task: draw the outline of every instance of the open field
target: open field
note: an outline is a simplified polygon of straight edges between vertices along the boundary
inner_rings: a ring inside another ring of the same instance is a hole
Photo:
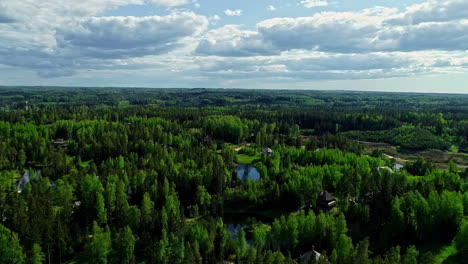
[[[237,154],[237,159],[238,163],[245,164],[252,164],[253,162],[254,161],[261,158],[261,155],[259,154],[252,156],[244,154]]]
[[[411,151],[403,150],[399,150],[394,146],[390,144],[384,143],[375,142],[357,141],[365,147],[365,153],[369,155],[372,151],[377,149],[382,151],[391,158],[395,158],[397,163],[404,164],[408,161],[416,160],[418,158],[422,158],[426,159],[431,160],[436,164],[438,168],[442,169],[446,169],[450,161],[455,162],[459,167],[463,169],[468,167],[468,154],[462,153],[440,151],[440,150]]]

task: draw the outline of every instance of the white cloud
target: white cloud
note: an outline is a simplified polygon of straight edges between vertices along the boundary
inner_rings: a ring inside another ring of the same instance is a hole
[[[207,32],[201,40],[195,52],[198,54],[209,55],[217,55],[229,57],[242,56],[250,56],[270,54],[277,54],[280,52],[271,46],[266,45],[262,38],[257,32],[241,30],[238,25],[225,25],[223,27]]]
[[[307,53],[299,55],[295,54],[289,54],[270,56],[261,56],[233,58],[214,57],[204,58],[198,58],[198,62],[202,70],[209,72],[219,72],[232,71],[253,72],[261,66],[267,66],[276,69],[280,68],[287,72],[318,71],[348,71],[353,70],[357,71],[376,70],[387,70],[408,67],[412,65],[424,63],[417,58],[416,54],[409,55],[402,53],[381,53],[359,54],[336,54],[316,52],[312,53]],[[426,62],[431,64],[432,62]]]
[[[67,1],[51,0],[24,0],[20,1],[1,1],[0,6],[0,64],[35,71],[43,78],[57,78],[62,81],[72,75],[97,76],[102,73],[110,77],[116,72],[127,74],[144,71],[147,76],[167,73],[189,80],[235,80],[280,78],[294,80],[368,79],[413,76],[446,72],[465,71],[468,66],[468,17],[465,13],[468,8],[463,9],[467,1],[455,0],[431,1],[408,7],[404,12],[391,8],[376,7],[355,12],[321,12],[308,17],[286,18],[275,18],[259,22],[254,30],[245,30],[241,25],[227,25],[205,32],[209,22],[213,25],[221,19],[217,14],[207,18],[192,12],[176,11],[163,16],[131,17],[104,17],[105,12],[129,4],[146,4],[149,0],[82,0],[72,4]],[[195,5],[195,0],[151,0],[153,4],[172,7],[188,3]],[[242,14],[242,10],[230,10],[226,14]]]
[[[75,73],[75,69],[87,68],[92,69],[106,65],[114,65],[113,60],[122,58],[129,59],[142,56],[165,54],[177,48],[182,48],[194,41],[185,40],[199,34],[205,30],[209,21],[203,16],[197,15],[192,12],[174,12],[165,16],[137,17],[105,17],[99,16],[104,12],[120,6],[132,4],[144,4],[144,0],[83,0],[72,3],[68,1],[50,0],[37,1],[31,0],[23,1],[7,1],[0,4],[2,8],[1,17],[9,16],[14,20],[9,23],[0,23],[0,64],[24,68],[33,69],[42,77],[51,77],[68,76]]]
[[[219,15],[215,14],[215,15],[209,17],[209,20],[213,21],[217,21],[221,20],[221,17]]]
[[[165,53],[180,45],[179,41],[186,37],[200,34],[206,29],[208,22],[206,18],[195,14],[191,12],[185,12],[181,13],[173,13],[167,16],[135,17],[97,17],[82,21],[78,25],[59,29],[57,33],[58,43],[59,47],[76,51],[84,55],[92,57],[135,57],[148,55]]]
[[[415,25],[391,28],[384,31],[380,34],[380,39],[394,39],[397,45],[394,49],[404,51],[431,50],[456,51],[463,51],[468,50],[468,20],[462,20],[460,21],[438,22],[428,22]]]
[[[437,6],[432,6],[439,11],[429,12],[426,7],[425,12],[443,14],[435,17],[435,21],[431,21],[429,16],[424,20],[420,17],[417,23],[403,24],[395,23],[397,18],[401,18],[414,11],[409,12],[408,10],[416,10],[419,4],[399,14],[397,9],[380,7],[365,9],[358,12],[321,12],[309,17],[302,17],[292,18],[282,17],[265,20],[258,23],[256,31],[251,31],[247,34],[238,33],[234,36],[243,36],[242,38],[234,37],[235,43],[228,40],[220,41],[212,41],[210,45],[205,45],[204,54],[210,53],[206,48],[210,47],[214,55],[229,54],[238,54],[243,57],[249,54],[258,55],[263,51],[264,55],[299,49],[341,53],[360,53],[384,51],[412,51],[433,50],[452,51],[457,50],[461,51],[468,50],[468,19],[461,18],[460,14],[455,13],[453,18],[447,17],[447,13],[441,12]],[[242,48],[248,48],[247,42],[256,42],[256,49],[257,53],[243,52]],[[461,1],[447,0],[443,8],[453,10],[447,2],[459,7]],[[233,52],[229,52],[229,48],[233,48]]]
[[[304,0],[300,2],[303,5],[307,8],[321,7],[328,6],[328,2],[325,0]]]
[[[392,40],[384,41],[379,40],[376,35],[382,27],[380,22],[384,19],[379,16],[369,16],[362,13],[342,12],[325,12],[318,13],[311,17],[287,18],[275,18],[263,21],[257,24],[257,30],[266,42],[270,43],[282,50],[301,49],[317,49],[322,51],[339,52],[352,52],[377,50],[393,46]]]
[[[226,9],[224,12],[226,15],[231,16],[241,16],[243,12],[243,11],[239,9],[237,10]]]
[[[404,52],[356,54],[339,54],[316,52],[310,53],[295,53],[270,56],[240,57],[236,58],[216,57],[197,57],[194,62],[199,65],[202,74],[211,80],[216,79],[242,80],[255,79],[262,79],[267,82],[272,79],[287,79],[296,81],[305,80],[343,80],[374,79],[404,77],[460,72],[463,67],[467,65],[465,60],[454,58],[453,54],[434,52]]]
[[[276,7],[272,5],[270,5],[266,8],[270,11],[275,11],[276,9]]]
[[[215,14],[215,15],[209,17],[208,19],[212,25],[216,25],[221,18],[219,15]]]
[[[5,3],[0,3],[0,23],[9,23],[16,22],[16,20],[11,16],[13,15],[8,13],[7,7]]]
[[[429,0],[429,1],[409,6],[406,11],[388,19],[388,23],[401,25],[406,24],[417,24],[427,22],[444,22],[468,18],[468,0]]]
[[[150,0],[151,3],[162,6],[169,7],[173,7],[178,6],[185,5],[189,3],[189,0]]]

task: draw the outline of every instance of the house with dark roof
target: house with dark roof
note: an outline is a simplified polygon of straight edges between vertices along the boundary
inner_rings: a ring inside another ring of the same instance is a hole
[[[333,195],[325,190],[320,193],[318,198],[317,199],[316,203],[319,208],[323,210],[329,210],[333,208],[337,205],[337,201]]]

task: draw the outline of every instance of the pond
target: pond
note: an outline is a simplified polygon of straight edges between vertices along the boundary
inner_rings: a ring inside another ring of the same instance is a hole
[[[226,228],[227,228],[231,238],[236,238],[241,230],[242,229],[246,227],[245,225],[237,224],[225,224]]]
[[[274,220],[269,218],[241,213],[225,213],[223,217],[223,221],[232,239],[236,239],[241,229],[244,229],[246,236],[247,243],[250,245],[252,244],[252,237],[251,230],[253,225],[261,223],[272,224],[270,223]]]
[[[256,168],[249,164],[239,164],[236,169],[237,177],[242,180],[250,179],[251,180],[259,180],[260,178],[260,174]]]

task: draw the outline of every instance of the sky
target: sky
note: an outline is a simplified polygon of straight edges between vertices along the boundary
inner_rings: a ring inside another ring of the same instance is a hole
[[[239,0],[235,1],[201,0],[0,0],[0,85],[132,87],[179,88],[234,88],[344,90],[449,93],[468,93],[468,0]]]

